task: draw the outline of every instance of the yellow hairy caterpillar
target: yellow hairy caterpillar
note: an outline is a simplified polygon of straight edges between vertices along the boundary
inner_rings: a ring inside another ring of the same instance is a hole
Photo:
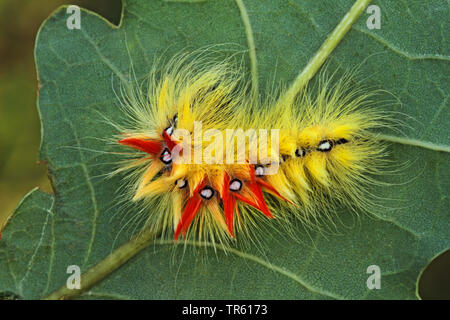
[[[131,183],[132,200],[143,204],[156,203],[149,212],[145,227],[171,234],[174,239],[193,237],[198,239],[225,242],[257,226],[259,218],[289,219],[292,215],[309,224],[327,215],[335,206],[342,204],[354,210],[370,210],[372,203],[367,187],[378,182],[372,177],[380,172],[384,160],[385,148],[370,131],[386,124],[386,116],[372,107],[374,94],[351,88],[349,76],[343,77],[332,86],[329,80],[321,80],[315,95],[305,88],[292,103],[283,99],[283,90],[278,94],[279,98],[261,103],[255,95],[250,94],[241,71],[228,61],[210,62],[200,58],[188,62],[186,56],[177,56],[160,72],[151,72],[146,90],[140,85],[123,90],[123,105],[128,121],[117,140],[120,145],[137,150],[136,156],[126,160],[116,172],[125,172]]]

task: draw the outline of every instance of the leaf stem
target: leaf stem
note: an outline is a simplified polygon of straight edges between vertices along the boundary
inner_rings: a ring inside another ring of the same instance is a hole
[[[156,238],[157,233],[148,231],[139,234],[129,241],[117,249],[85,273],[81,275],[81,289],[70,289],[65,285],[61,287],[44,298],[47,300],[58,300],[71,299],[83,293],[102,280],[108,275],[115,271],[139,252],[147,246],[150,242]]]
[[[257,97],[259,92],[259,86],[257,61],[256,54],[255,44],[254,40],[253,33],[249,18],[246,8],[242,0],[235,0],[236,3],[240,11],[241,16],[244,26],[246,34],[247,41],[249,49],[250,63],[252,82],[252,92],[255,98]]]
[[[402,144],[425,148],[430,150],[444,152],[450,153],[450,146],[431,143],[432,142],[422,141],[415,139],[399,137],[385,134],[377,134],[375,138],[380,139],[386,141]]]
[[[294,100],[296,96],[300,91],[310,80],[316,73],[331,53],[340,42],[361,14],[372,0],[357,0],[351,8],[321,46],[314,56],[307,65],[298,75],[288,90],[283,98],[283,104],[291,104]]]

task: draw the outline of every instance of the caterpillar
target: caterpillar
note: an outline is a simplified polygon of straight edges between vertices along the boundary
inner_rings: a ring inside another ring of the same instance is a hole
[[[350,75],[344,75],[332,84],[331,78],[321,77],[315,94],[307,87],[291,102],[285,102],[283,88],[263,102],[249,92],[243,72],[228,60],[215,61],[199,58],[188,61],[187,56],[177,56],[159,71],[152,71],[148,79],[148,86],[136,85],[122,89],[122,103],[127,123],[120,127],[120,133],[115,140],[122,148],[135,150],[134,156],[127,158],[115,172],[124,172],[129,182],[130,199],[142,205],[147,216],[144,228],[148,228],[172,235],[175,240],[192,237],[201,240],[228,242],[258,226],[260,220],[299,218],[304,223],[313,225],[323,217],[327,217],[340,204],[356,211],[370,211],[373,205],[368,186],[378,183],[376,176],[382,172],[386,148],[373,134],[373,130],[387,125],[388,116],[373,106],[376,93],[352,87]]]

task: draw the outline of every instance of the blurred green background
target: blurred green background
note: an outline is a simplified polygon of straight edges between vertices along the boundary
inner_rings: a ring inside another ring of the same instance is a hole
[[[62,4],[74,4],[95,11],[117,25],[120,19],[121,7],[121,0],[115,0],[0,0],[0,231],[8,216],[26,193],[36,186],[47,192],[53,192],[46,175],[47,170],[45,164],[37,164],[37,156],[40,140],[40,125],[36,105],[37,82],[33,54],[34,42],[37,31],[42,22],[56,9]],[[423,299],[450,299],[450,251],[447,251],[433,262],[425,271],[420,282],[420,293]]]

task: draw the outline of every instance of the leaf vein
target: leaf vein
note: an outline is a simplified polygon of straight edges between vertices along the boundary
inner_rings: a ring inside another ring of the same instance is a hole
[[[410,60],[437,60],[450,61],[450,57],[438,54],[412,54],[405,51],[395,46],[379,36],[373,33],[360,28],[354,26],[353,29],[370,37],[377,41],[394,52]]]

